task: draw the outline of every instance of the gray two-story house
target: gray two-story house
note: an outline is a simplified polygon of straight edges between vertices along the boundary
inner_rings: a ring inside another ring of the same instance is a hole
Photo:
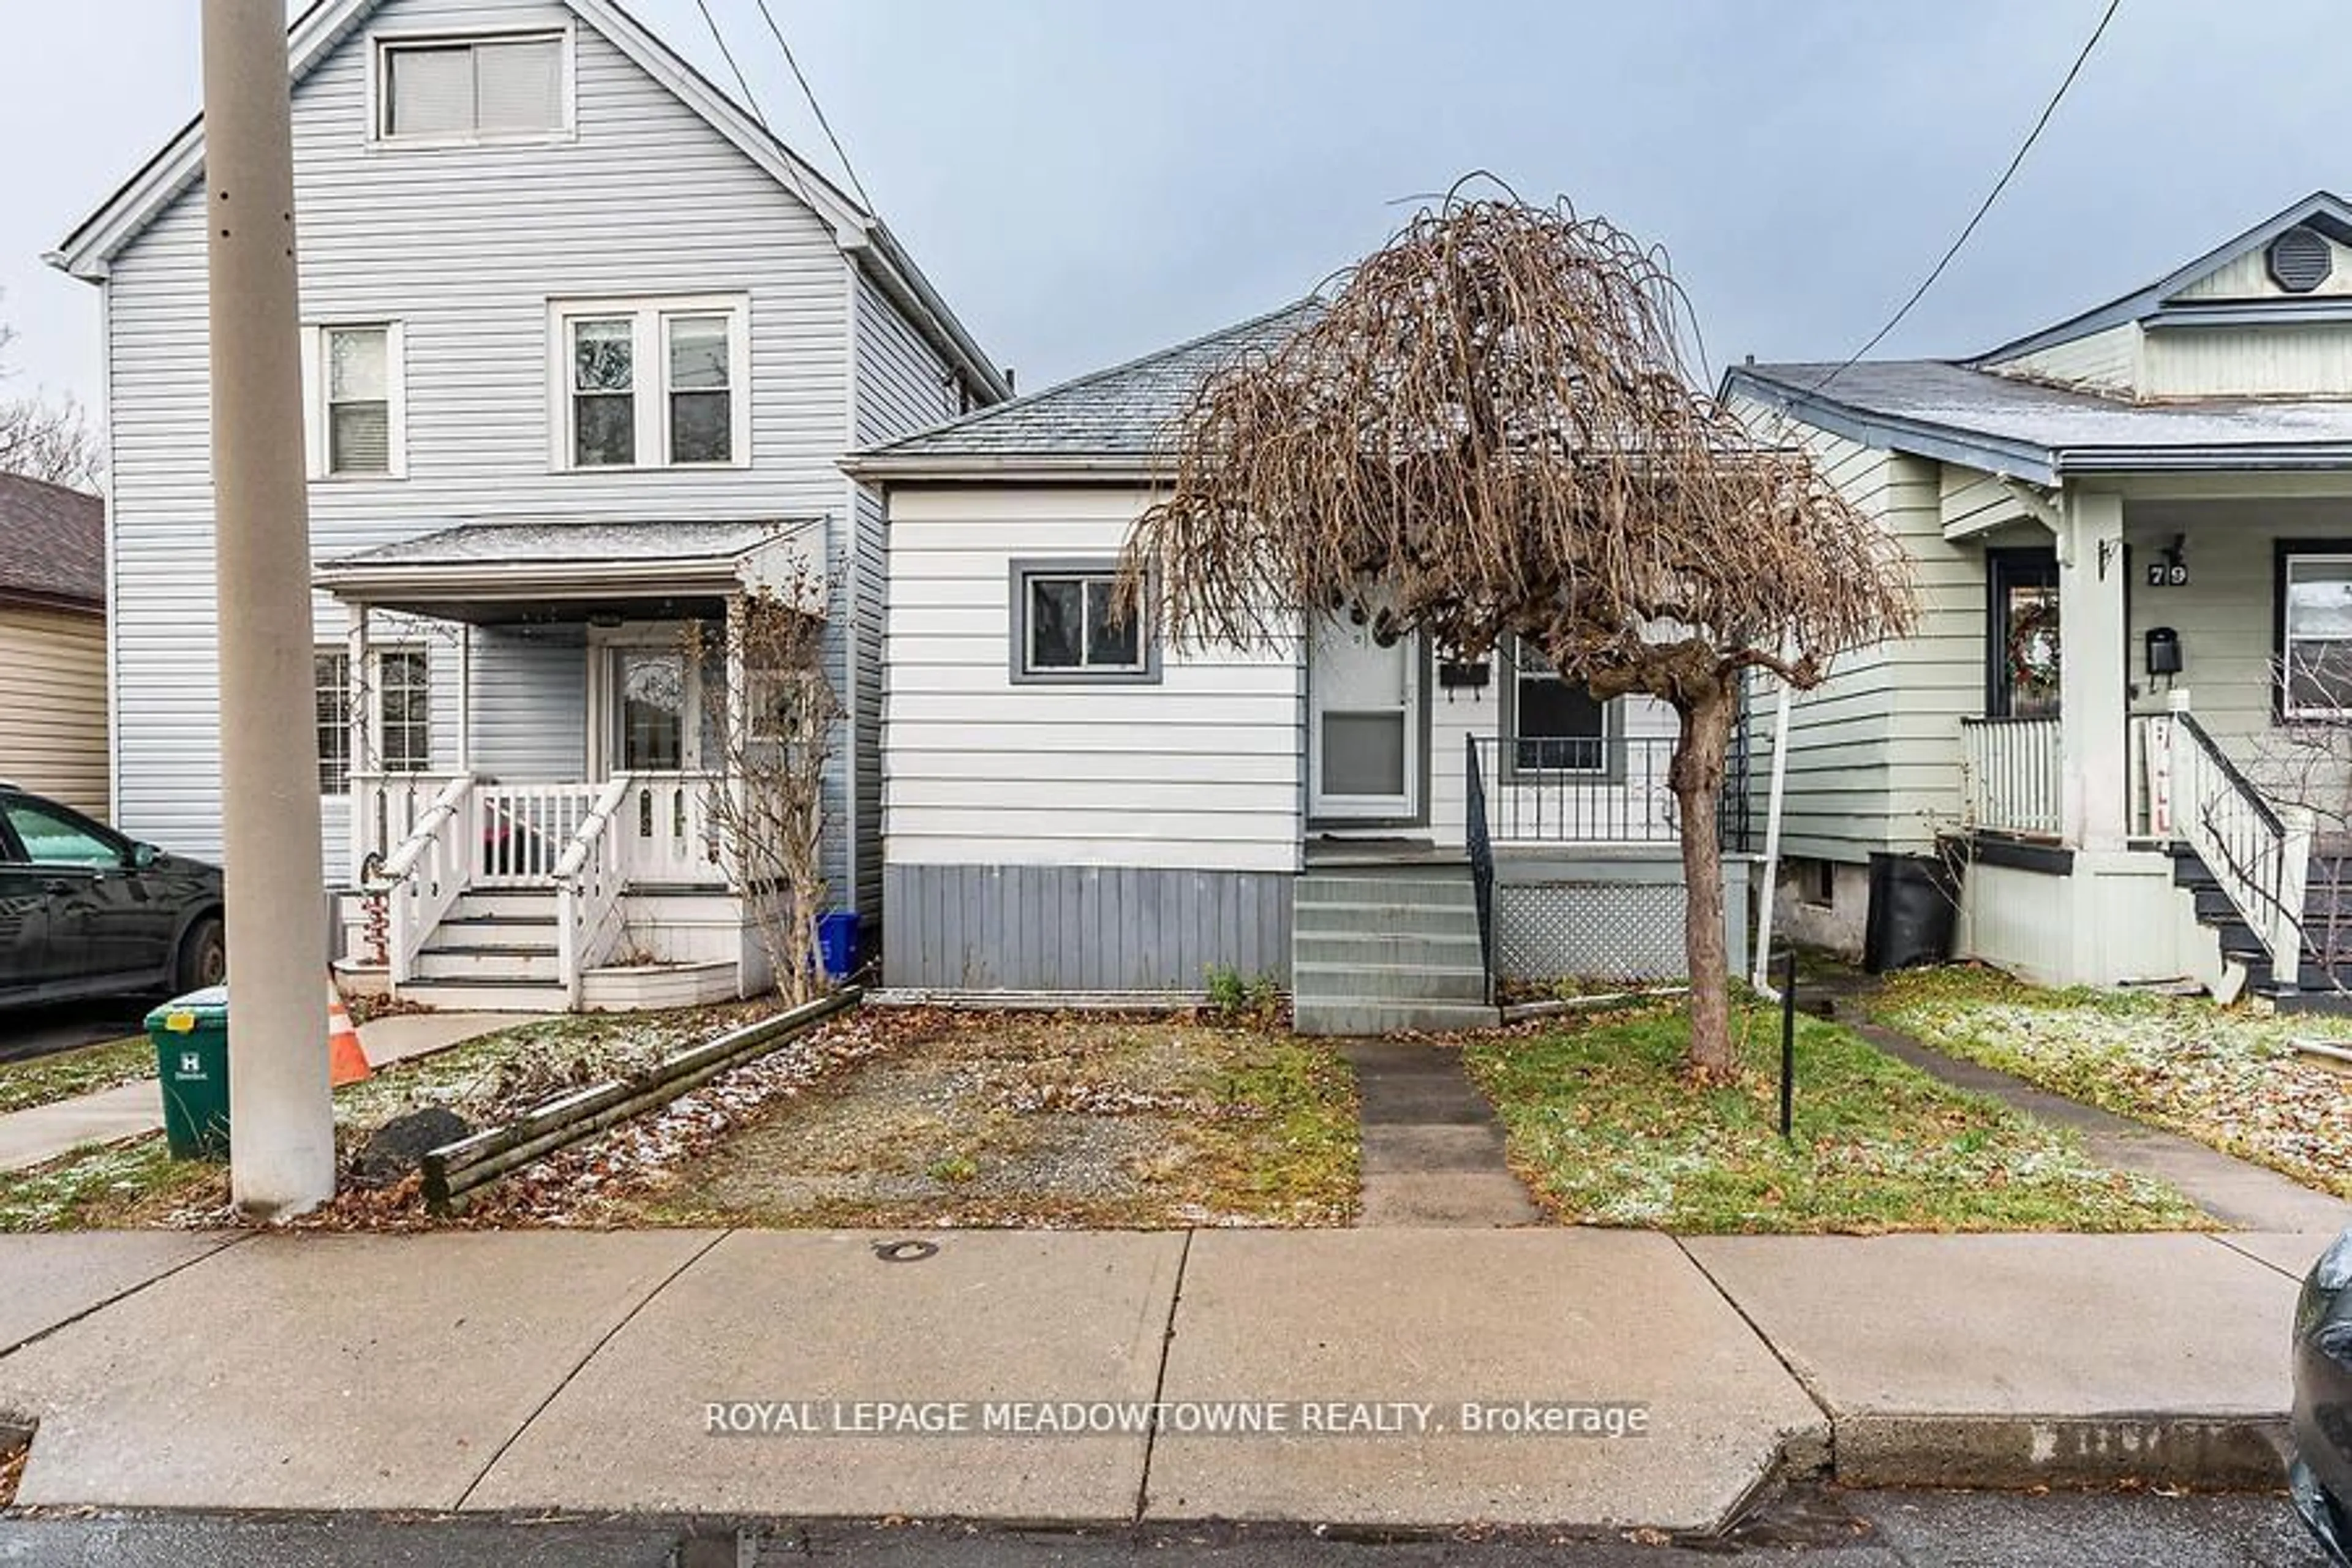
[[[707,817],[711,669],[688,635],[766,584],[812,581],[844,719],[829,795],[827,871],[835,902],[878,922],[883,516],[877,495],[843,474],[842,456],[1003,398],[1007,384],[881,224],[608,0],[320,0],[289,33],[318,684],[317,707],[284,722],[316,726],[330,885],[343,889],[346,964],[442,1004],[525,1008],[686,1003],[758,989],[767,979]],[[191,123],[61,244],[51,261],[101,290],[111,484],[108,572],[113,819],[125,830],[198,856],[218,852],[220,802],[202,122]]]

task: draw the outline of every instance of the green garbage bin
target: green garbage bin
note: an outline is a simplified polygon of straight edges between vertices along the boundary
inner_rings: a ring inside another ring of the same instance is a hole
[[[166,1003],[147,1016],[146,1027],[156,1048],[167,1142],[173,1158],[225,1160],[229,1152],[227,989],[222,985],[194,992]]]

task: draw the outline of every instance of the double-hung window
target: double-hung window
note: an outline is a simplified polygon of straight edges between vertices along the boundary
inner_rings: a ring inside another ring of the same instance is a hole
[[[377,40],[375,140],[385,146],[548,141],[571,134],[570,38],[562,31],[427,37],[384,37]]]
[[[2287,552],[2283,554],[2281,649],[2282,713],[2287,719],[2352,720],[2352,552]]]
[[[1596,700],[1581,683],[1567,681],[1535,647],[1522,639],[1513,642],[1509,688],[1513,768],[1521,773],[1603,773],[1611,770],[1611,705]]]
[[[551,420],[556,467],[572,469],[742,467],[749,461],[748,306],[740,296],[646,300],[561,302],[551,310],[551,395],[560,405],[560,416]]]
[[[1092,561],[1018,561],[1013,564],[1011,671],[1016,681],[1087,683],[1150,682],[1159,679],[1160,663],[1145,605],[1124,611],[1118,602],[1117,564]]]
[[[405,476],[404,341],[401,322],[315,324],[305,331],[303,365],[309,411],[305,425],[308,468],[310,478],[401,478]]]
[[[428,772],[432,766],[431,677],[429,650],[422,647],[386,647],[371,649],[368,689],[354,691],[348,649],[324,647],[315,651],[316,707],[315,718],[321,795],[346,794],[355,764],[351,750],[354,703],[364,701],[367,731],[378,769],[388,773]]]

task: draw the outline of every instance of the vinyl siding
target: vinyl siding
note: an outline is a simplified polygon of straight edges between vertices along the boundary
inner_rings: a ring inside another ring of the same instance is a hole
[[[884,843],[890,867],[1040,865],[1287,872],[1298,867],[1303,767],[1302,673],[1295,640],[1269,649],[1165,649],[1161,682],[1094,687],[1015,684],[1009,674],[1010,563],[1018,558],[1115,557],[1148,498],[1140,489],[911,487],[891,492]]]
[[[1431,752],[1429,832],[1436,843],[1455,848],[1465,844],[1467,814],[1467,736],[1496,737],[1507,711],[1502,688],[1513,679],[1510,666],[1499,652],[1491,658],[1488,686],[1448,691],[1433,687],[1429,693]],[[1636,745],[1626,753],[1628,782],[1612,786],[1575,785],[1573,793],[1579,815],[1604,823],[1648,824],[1670,844],[1671,793],[1663,786],[1668,750],[1663,743]],[[1556,825],[1566,795],[1559,786],[1517,785],[1493,770],[1482,778],[1496,824],[1538,825],[1549,819]],[[1635,696],[1617,700],[1612,734],[1632,742],[1671,742],[1679,731],[1673,708],[1653,698]],[[1496,769],[1496,752],[1482,753],[1482,768]],[[1654,776],[1644,778],[1644,767],[1654,763]]]
[[[2222,395],[2340,396],[2352,394],[2352,325],[2301,323],[2248,327],[2206,327],[2150,332],[2146,340],[2143,394],[2155,398]]]
[[[558,782],[581,779],[587,766],[587,652],[583,626],[571,625],[521,628],[483,627],[473,632],[472,765],[478,773],[504,783]]]
[[[103,615],[0,605],[0,777],[103,821],[108,814],[106,622]]]
[[[2137,386],[2140,377],[2143,333],[2137,322],[2127,323],[2067,341],[1999,363],[1990,368],[2034,380],[2128,395]]]
[[[830,516],[837,537],[846,500],[836,460],[849,442],[849,268],[824,223],[584,23],[577,33],[577,140],[555,145],[424,151],[370,148],[365,136],[366,34],[351,37],[299,87],[294,100],[299,257],[305,319],[404,322],[407,479],[318,481],[310,489],[313,559],[324,560],[474,518],[583,520]],[[127,829],[205,855],[219,850],[216,652],[210,500],[203,193],[188,190],[115,259],[109,291],[121,817]],[[567,473],[551,470],[547,320],[550,297],[740,292],[751,300],[751,465],[728,471]],[[572,749],[579,684],[548,648],[485,634],[475,649],[477,761],[553,772]],[[554,5],[387,0],[371,28],[562,25],[572,14]],[[321,595],[314,608],[322,640],[341,638],[343,610]],[[330,876],[339,868],[342,828],[329,822]]]
[[[854,905],[867,915],[869,929],[879,921],[883,897],[883,659],[888,574],[887,508],[878,489],[853,481],[848,483],[849,514],[854,520],[854,551],[849,573],[856,676],[847,697],[853,782],[849,805],[856,828]],[[961,411],[949,365],[867,278],[853,274],[855,394],[852,414],[856,444],[862,448],[929,427]]]
[[[1919,617],[1913,636],[1840,656],[1823,684],[1793,699],[1781,847],[1786,855],[1858,862],[1875,850],[1920,850],[1960,817],[1959,719],[1982,711],[1984,562],[1978,545],[1948,543],[1943,536],[1947,486],[1940,465],[1801,427],[1799,432],[1832,480],[1861,510],[1898,540],[1911,562]],[[1779,692],[1769,680],[1759,680],[1754,695],[1756,752],[1754,802],[1759,825],[1765,808]]]
[[[2258,247],[2215,268],[2205,277],[2179,290],[2174,299],[2210,300],[2305,298],[2282,290],[2268,273],[2267,247]],[[2352,248],[2331,237],[2324,237],[2335,265],[2331,274],[2311,294],[2321,296],[2352,294]]]

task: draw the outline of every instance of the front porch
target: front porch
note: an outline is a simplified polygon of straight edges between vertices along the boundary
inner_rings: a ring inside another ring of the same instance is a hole
[[[2255,500],[2142,479],[2116,493],[2067,496],[2048,519],[2056,538],[2035,570],[2013,531],[1990,552],[1986,712],[1959,720],[1960,822],[1969,867],[1960,920],[1962,951],[2045,984],[2199,983],[2225,999],[2249,988],[2292,1006],[2352,984],[2352,942],[2336,937],[2344,811],[2352,768],[2341,725],[2352,701],[2340,630],[2352,608],[2352,502],[2304,494]]]
[[[788,583],[799,613],[822,616],[822,588],[811,588],[806,541],[777,524],[491,525],[457,529],[326,565],[318,577],[347,610],[341,713],[331,713],[322,679],[322,743],[341,721],[341,826],[342,973],[433,1005],[507,1012],[683,1006],[760,993],[772,982],[752,906],[728,851],[729,736],[747,733],[763,675],[745,668],[739,619],[751,597]]]

